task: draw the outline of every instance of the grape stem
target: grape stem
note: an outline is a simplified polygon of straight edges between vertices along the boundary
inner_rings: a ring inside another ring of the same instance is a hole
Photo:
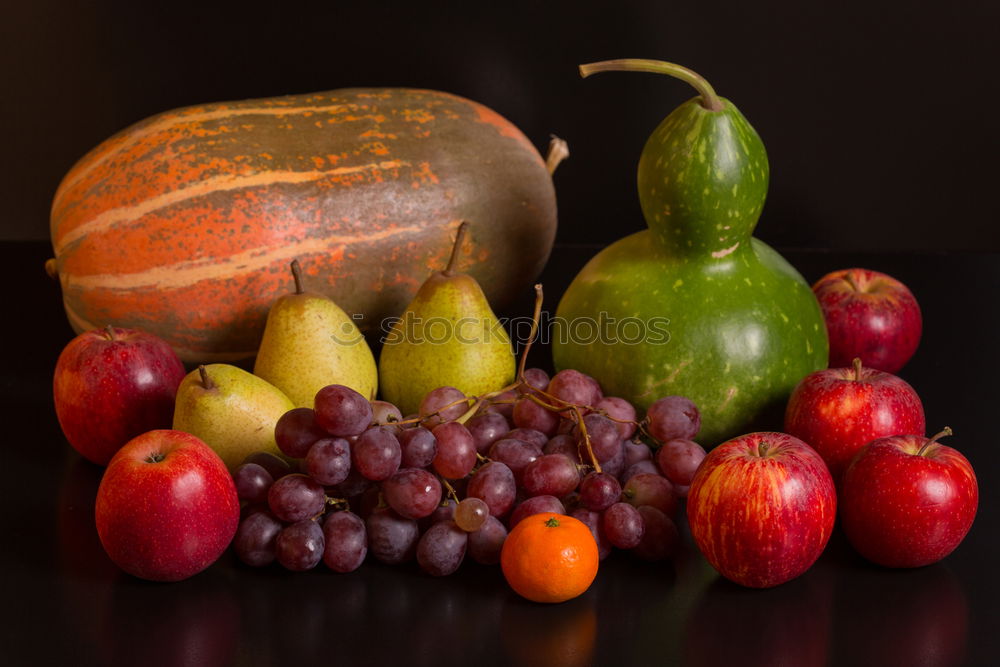
[[[439,480],[446,491],[446,495],[454,500],[458,503],[459,499],[456,491],[449,481],[442,476],[438,475]]]
[[[544,296],[543,291],[542,284],[539,283],[534,286],[535,294],[535,300],[532,318],[532,323],[528,338],[525,344],[518,367],[517,376],[518,383],[524,383],[524,373],[528,355],[532,344],[537,336],[542,305]]]

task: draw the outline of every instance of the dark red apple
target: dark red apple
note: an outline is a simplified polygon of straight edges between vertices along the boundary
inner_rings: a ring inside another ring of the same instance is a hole
[[[905,365],[917,349],[922,331],[921,311],[913,294],[904,284],[887,274],[859,268],[830,272],[814,284],[813,289],[822,309],[828,330],[830,347],[829,367],[849,366],[855,357],[860,357],[865,365],[894,374]]]
[[[67,344],[57,361],[53,383],[53,391],[56,414],[65,437],[80,454],[94,463],[106,465],[120,448],[131,439],[147,431],[171,426],[177,388],[185,375],[184,367],[173,349],[163,340],[149,333],[110,327],[82,333]]]
[[[831,368],[811,373],[801,380],[790,396],[785,415],[784,431],[805,441],[822,456],[838,485],[848,464],[861,447],[878,438],[892,435],[925,434],[925,416],[921,400],[909,384],[892,374],[861,366],[856,358],[853,368]]]
[[[125,444],[111,460],[98,489],[95,510],[96,526],[102,545],[112,561],[125,571],[140,578],[161,581],[177,581],[198,573],[216,561],[234,537],[239,520],[240,508],[234,483],[222,459],[207,445],[195,436],[176,430],[154,430],[141,435]]]
[[[833,529],[837,501],[832,478],[822,458],[804,442],[790,435],[776,432],[759,432],[744,435],[721,444],[709,453],[700,466],[690,486],[687,503],[687,516],[694,541],[709,563],[725,577],[738,584],[754,588],[767,588],[786,582],[804,573],[822,553]]]
[[[939,561],[951,553],[966,536],[974,520],[978,505],[978,485],[972,466],[960,452],[936,441],[939,437],[952,434],[949,428],[930,439],[919,435],[904,435],[881,438],[865,446],[851,463],[843,478],[841,502],[841,520],[845,534],[854,548],[867,559],[887,567],[919,567]]]

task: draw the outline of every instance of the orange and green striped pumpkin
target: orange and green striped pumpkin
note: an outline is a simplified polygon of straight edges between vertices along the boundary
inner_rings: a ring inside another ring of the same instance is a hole
[[[226,361],[250,357],[256,353],[270,303],[293,288],[288,263],[299,258],[308,288],[326,293],[348,312],[363,315],[362,329],[377,331],[383,318],[400,315],[426,276],[446,265],[457,226],[465,219],[472,223],[457,266],[477,278],[495,307],[501,308],[536,279],[551,249],[556,227],[556,202],[551,177],[538,151],[515,126],[487,107],[455,95],[428,89],[356,89],[189,107],[159,114],[121,131],[85,155],[61,181],[51,209],[51,237],[56,257],[46,267],[60,279],[66,313],[78,332],[110,324],[149,331],[169,341],[186,362]]]

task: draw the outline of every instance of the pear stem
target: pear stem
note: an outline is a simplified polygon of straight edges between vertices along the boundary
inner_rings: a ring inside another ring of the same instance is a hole
[[[301,266],[297,259],[293,259],[291,263],[291,270],[295,285],[295,294],[298,295],[303,294]]]
[[[198,368],[201,381],[204,389],[209,390],[215,389],[216,385],[212,379],[208,375],[206,367],[203,365],[199,365]]]
[[[863,367],[862,364],[862,360],[858,357],[853,358],[854,381],[861,381],[862,371]]]
[[[923,445],[918,451],[916,455],[920,456],[924,455],[927,449],[938,441],[940,438],[953,435],[953,432],[951,428],[946,426]]]
[[[463,221],[458,228],[450,257],[443,274],[449,277],[455,274],[455,267],[460,249],[469,225],[468,221]]]
[[[616,59],[611,60],[579,65],[580,75],[585,78],[595,73],[610,71],[634,71],[655,73],[668,75],[686,82],[697,90],[701,97],[701,105],[706,109],[714,112],[721,111],[723,107],[722,101],[707,80],[692,70],[676,64],[657,60],[645,59]]]
[[[564,140],[552,134],[546,158],[546,166],[550,175],[554,174],[558,166],[570,155],[567,142]]]
[[[109,324],[104,327],[104,334],[109,341],[113,341],[117,339],[116,338],[113,326]]]

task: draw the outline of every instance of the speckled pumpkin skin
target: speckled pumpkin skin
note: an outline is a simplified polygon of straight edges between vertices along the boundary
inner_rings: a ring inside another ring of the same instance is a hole
[[[325,293],[347,312],[365,315],[360,327],[377,333],[382,318],[400,315],[428,273],[445,268],[457,225],[464,219],[472,224],[455,267],[476,277],[494,306],[501,308],[530,286],[549,256],[557,224],[553,183],[537,150],[517,128],[486,106],[437,90],[357,89],[190,107],[159,114],[123,130],[88,153],[67,174],[56,193],[51,212],[51,234],[67,315],[77,332],[111,324],[142,329],[166,339],[187,362],[235,360],[255,355],[270,304],[292,287],[287,266],[294,257],[303,261],[308,288]]]
[[[677,108],[650,136],[640,161],[638,182],[641,204],[650,229],[628,236],[599,253],[584,267],[565,294],[556,312],[559,323],[585,318],[639,319],[651,334],[638,343],[624,342],[635,330],[619,330],[619,339],[572,340],[572,336],[553,335],[553,352],[556,369],[575,368],[598,378],[606,394],[624,397],[643,409],[660,397],[677,393],[691,398],[702,410],[702,426],[698,441],[710,447],[740,433],[780,424],[785,402],[800,378],[827,365],[828,343],[821,310],[808,284],[775,250],[751,236],[764,202],[768,180],[768,164],[762,141],[736,108],[725,99],[722,112],[709,112],[694,99]]]

